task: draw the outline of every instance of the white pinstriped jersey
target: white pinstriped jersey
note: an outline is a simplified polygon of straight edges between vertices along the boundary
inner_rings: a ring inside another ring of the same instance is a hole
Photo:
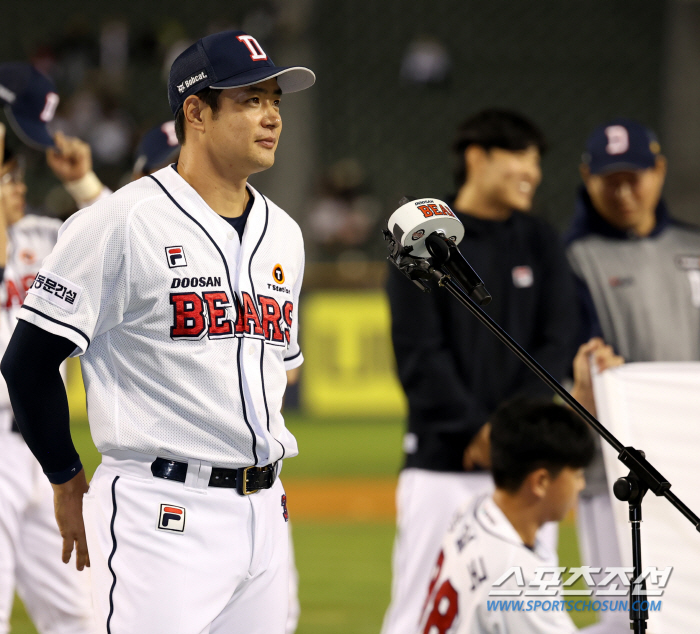
[[[299,227],[285,212],[249,186],[254,201],[242,239],[228,222],[213,211],[171,165],[133,183],[72,216],[62,227],[56,248],[45,261],[20,312],[20,318],[74,342],[81,357],[92,437],[100,452],[121,448],[164,457],[192,458],[231,468],[266,464],[298,454],[296,440],[285,427],[281,411],[287,371],[304,361],[298,344],[298,304],[304,266],[303,240]]]
[[[562,610],[504,610],[494,606],[503,596],[488,596],[492,590],[516,592],[522,589],[513,576],[494,589],[493,584],[514,567],[521,569],[525,585],[534,578],[537,567],[557,567],[557,559],[538,539],[533,550],[526,547],[514,527],[489,495],[477,498],[458,511],[442,543],[442,548],[436,565],[418,632],[422,634],[573,634],[577,629],[568,614]],[[526,604],[529,597],[515,596]]]

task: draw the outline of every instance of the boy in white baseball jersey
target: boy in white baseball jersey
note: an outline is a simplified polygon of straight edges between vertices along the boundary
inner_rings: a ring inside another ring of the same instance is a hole
[[[585,422],[570,409],[549,403],[518,399],[500,408],[490,420],[492,470],[496,488],[493,494],[480,497],[458,513],[444,539],[431,582],[418,631],[422,634],[565,634],[577,631],[567,612],[562,609],[502,610],[494,607],[498,599],[490,596],[494,583],[512,568],[520,567],[525,585],[534,578],[538,567],[557,566],[557,558],[537,537],[538,530],[546,521],[560,521],[572,507],[585,483],[582,469],[592,460],[594,449],[592,436]],[[519,590],[518,579],[513,575],[496,590]]]
[[[247,184],[248,175],[271,167],[281,128],[280,95],[313,85],[314,73],[302,67],[276,67],[253,37],[237,30],[205,36],[181,54],[171,67],[169,97],[182,147],[178,163],[139,180],[74,215],[62,229],[56,249],[44,263],[28,295],[2,365],[20,428],[54,487],[57,519],[64,538],[64,562],[76,544],[78,568],[92,563],[93,596],[100,632],[283,633],[287,614],[288,543],[286,497],[277,476],[281,459],[297,455],[296,441],[285,427],[280,411],[287,371],[301,365],[297,316],[304,261],[301,231],[286,213]],[[81,356],[92,436],[104,459],[88,491],[81,465],[69,436],[65,394],[54,369],[69,354]],[[45,362],[36,370],[26,359],[41,354]],[[34,385],[43,386],[38,399]]]

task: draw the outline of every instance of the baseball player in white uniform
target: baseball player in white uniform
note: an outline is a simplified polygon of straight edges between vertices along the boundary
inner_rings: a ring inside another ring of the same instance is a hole
[[[561,520],[572,507],[585,483],[583,469],[591,460],[595,449],[587,424],[570,409],[549,403],[520,399],[502,407],[492,418],[491,439],[495,492],[471,501],[456,514],[444,539],[432,576],[418,629],[419,634],[571,634],[577,631],[561,595],[530,597],[522,594],[526,590],[537,590],[537,568],[558,567],[556,554],[550,551],[537,533],[544,522]],[[585,629],[587,633],[624,632],[627,628],[616,630],[602,624]],[[503,609],[499,604],[502,600],[510,603],[509,609]],[[516,596],[504,596],[504,592],[521,593]],[[541,578],[553,579],[551,572]],[[520,610],[512,605],[522,601]],[[547,587],[547,592],[558,589]]]
[[[58,132],[55,136],[56,150],[48,150],[47,159],[54,172],[63,182],[67,190],[72,196],[79,208],[83,208],[111,194],[111,190],[103,185],[92,170],[90,147],[79,139],[67,137]],[[175,121],[171,120],[150,129],[142,138],[138,147],[133,172],[134,180],[150,174],[170,163],[179,155],[180,147],[175,131]],[[285,630],[285,634],[292,634],[296,631],[300,614],[300,606],[298,594],[298,572],[295,565],[291,526],[290,523],[289,578],[289,593],[288,616]],[[287,372],[287,385],[294,384],[298,379],[299,367]]]
[[[64,539],[64,562],[76,546],[78,569],[91,564],[96,621],[100,632],[283,633],[287,616],[288,544],[286,495],[278,476],[282,459],[297,455],[297,446],[280,413],[287,371],[299,366],[303,359],[298,342],[298,300],[305,262],[300,228],[285,212],[247,184],[248,175],[271,167],[281,128],[280,95],[308,88],[316,80],[310,69],[276,66],[253,37],[238,30],[205,36],[181,54],[171,67],[169,97],[182,147],[178,163],[139,180],[74,215],[61,230],[56,248],[43,264],[21,310],[19,322],[2,363],[18,425],[54,488],[57,520]],[[88,489],[78,455],[70,441],[64,389],[56,368],[70,354],[81,357],[92,437],[104,458]],[[29,359],[40,350],[44,362],[38,366]],[[32,385],[43,385],[40,399]]]
[[[23,440],[15,421],[4,381],[0,381],[0,634],[9,632],[15,590],[19,593],[38,631],[42,634],[86,634],[92,631],[91,604],[88,577],[60,563],[61,537],[54,518],[53,492],[38,463]],[[61,222],[57,219],[25,213],[25,187],[21,159],[4,150],[5,128],[0,123],[0,235],[4,270],[0,271],[0,349],[4,352],[14,328],[18,311],[44,259],[55,245]],[[0,86],[8,117],[17,133],[34,146],[42,147],[53,142],[46,129],[47,114],[41,119],[46,103],[57,103],[54,85],[27,63],[0,64]]]

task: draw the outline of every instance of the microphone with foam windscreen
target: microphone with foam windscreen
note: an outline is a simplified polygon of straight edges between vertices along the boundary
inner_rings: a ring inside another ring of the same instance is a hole
[[[420,286],[424,290],[428,290],[423,280],[430,278],[435,269],[450,276],[461,286],[474,301],[481,305],[489,304],[491,297],[483,283],[456,246],[464,237],[464,227],[449,206],[441,200],[433,198],[418,199],[405,197],[400,202],[400,206],[389,219],[385,237],[390,243],[391,254],[389,258],[401,271]]]

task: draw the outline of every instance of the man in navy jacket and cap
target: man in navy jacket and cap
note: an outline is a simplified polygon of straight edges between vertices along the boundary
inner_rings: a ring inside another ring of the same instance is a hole
[[[626,119],[616,119],[598,127],[589,137],[581,168],[583,183],[578,192],[575,217],[567,238],[567,255],[576,276],[584,321],[582,339],[600,338],[627,361],[700,361],[700,230],[672,219],[661,196],[667,165],[655,134],[640,123]],[[606,479],[601,450],[586,473],[587,487],[581,495],[578,517],[580,546],[585,565],[604,567],[622,565],[613,522],[609,483]]]

